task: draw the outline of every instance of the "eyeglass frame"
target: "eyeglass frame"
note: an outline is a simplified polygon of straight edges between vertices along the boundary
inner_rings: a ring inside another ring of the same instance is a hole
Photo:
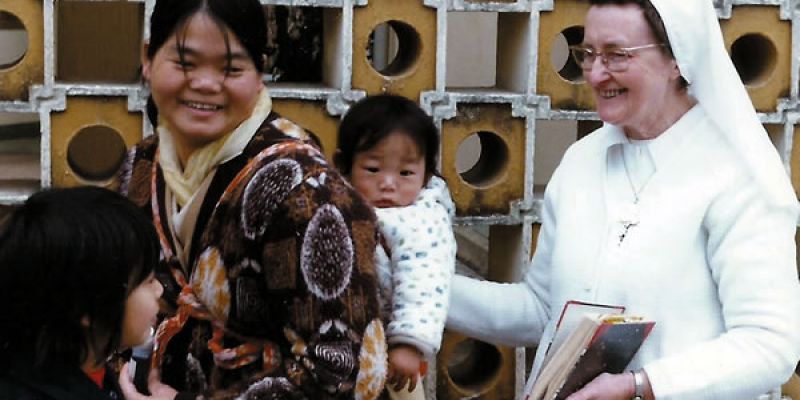
[[[627,70],[628,66],[628,62],[634,55],[637,51],[658,47],[665,47],[666,43],[653,43],[644,45],[631,47],[618,47],[600,51],[596,51],[590,48],[579,45],[568,46],[570,54],[581,69],[587,71],[592,69],[596,60],[599,56],[602,63],[606,69],[612,72],[623,72]],[[617,52],[616,56],[620,56],[624,57],[624,67],[609,67],[615,63],[610,63],[608,59],[608,55],[613,52]],[[584,52],[584,59],[591,54],[592,62],[586,67],[580,62],[576,52]]]

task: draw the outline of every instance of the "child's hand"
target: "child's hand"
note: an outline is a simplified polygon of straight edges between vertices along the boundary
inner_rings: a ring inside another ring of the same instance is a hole
[[[171,387],[161,382],[158,373],[155,369],[151,370],[148,379],[148,388],[151,394],[150,396],[138,392],[128,372],[129,363],[125,363],[120,372],[118,382],[124,398],[127,400],[172,400],[177,396],[178,392]]]
[[[413,391],[416,386],[418,377],[420,374],[421,365],[423,361],[423,357],[419,350],[410,345],[403,344],[399,344],[394,346],[390,349],[388,354],[389,362],[388,383],[394,385],[394,390],[399,391],[404,389],[408,383],[408,392]]]

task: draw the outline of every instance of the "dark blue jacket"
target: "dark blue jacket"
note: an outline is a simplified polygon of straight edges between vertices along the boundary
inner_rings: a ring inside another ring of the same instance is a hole
[[[104,390],[99,387],[81,370],[77,368],[59,368],[37,373],[32,372],[32,369],[23,367],[15,367],[13,371],[0,371],[0,400],[123,400],[119,390],[116,375],[107,367],[104,381]]]

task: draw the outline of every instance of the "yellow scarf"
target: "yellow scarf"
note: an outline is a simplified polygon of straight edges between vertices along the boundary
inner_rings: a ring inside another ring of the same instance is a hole
[[[182,207],[188,203],[211,171],[221,164],[233,158],[241,153],[271,111],[272,102],[266,87],[259,93],[259,98],[249,118],[245,120],[235,129],[215,141],[192,153],[187,162],[186,168],[181,168],[173,136],[166,121],[160,119],[157,131],[159,136],[159,162],[162,169],[167,187],[171,190],[179,206]]]

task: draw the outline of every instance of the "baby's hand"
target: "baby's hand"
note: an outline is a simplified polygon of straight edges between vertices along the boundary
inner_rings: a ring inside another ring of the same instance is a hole
[[[389,362],[388,383],[394,385],[394,390],[399,391],[405,388],[407,384],[409,393],[415,389],[423,360],[422,353],[413,346],[405,344],[399,344],[393,346],[389,351]]]

